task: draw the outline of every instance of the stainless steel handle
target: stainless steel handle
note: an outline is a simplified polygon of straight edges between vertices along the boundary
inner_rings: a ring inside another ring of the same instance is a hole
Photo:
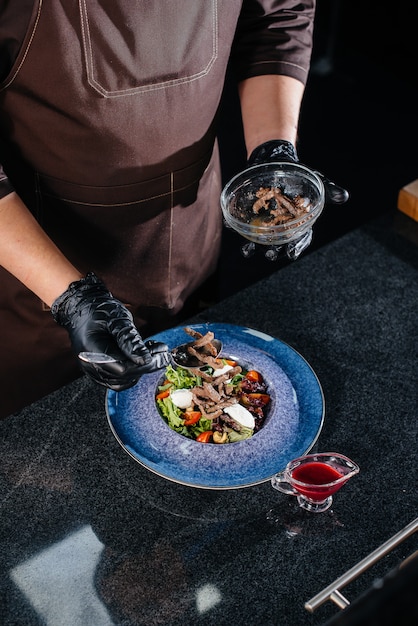
[[[331,600],[341,609],[346,608],[350,603],[348,599],[341,593],[340,589],[347,585],[412,534],[418,530],[418,517],[388,540],[328,586],[305,603],[305,609],[312,613],[321,605],[326,601]]]

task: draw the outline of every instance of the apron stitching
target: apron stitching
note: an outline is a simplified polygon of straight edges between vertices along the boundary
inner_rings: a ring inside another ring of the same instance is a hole
[[[6,84],[2,86],[1,90],[8,88],[12,84],[24,63],[28,54],[31,45],[35,35],[39,21],[42,7],[43,0],[39,0],[39,4],[34,26],[32,32],[31,36],[27,45],[23,56],[21,61],[13,74],[10,79]]]
[[[169,243],[168,266],[168,286],[167,301],[169,301],[169,307],[173,306],[172,305],[171,296],[171,280],[172,258],[173,238],[174,206],[173,208],[174,200],[174,176],[172,171],[170,175],[171,197],[170,220],[170,234]]]
[[[74,204],[82,205],[87,206],[100,206],[104,207],[113,206],[127,206],[151,201],[156,199],[165,197],[170,196],[172,199],[174,191],[178,193],[194,185],[200,179],[196,179],[189,184],[175,189],[171,188],[169,192],[164,193],[156,195],[142,199],[139,199],[127,202],[107,204],[105,203],[91,203],[80,201],[75,200],[61,196],[57,196],[53,194],[46,192],[41,193],[43,196],[61,200]]]
[[[38,182],[38,193],[43,196],[61,200],[75,204],[89,206],[101,206],[105,207],[110,206],[129,206],[134,204],[138,204],[169,196],[170,196],[173,201],[173,193],[177,193],[185,190],[199,182],[201,177],[195,178],[186,184],[178,187],[174,187],[174,172],[170,172],[170,191],[163,193],[154,195],[146,198],[133,200],[128,202],[114,203],[109,204],[105,203],[90,203],[88,202],[75,200],[70,198],[45,191],[40,191],[40,185]],[[210,164],[210,161],[204,169],[203,174],[206,172]],[[37,181],[39,181],[39,173],[36,173]]]
[[[218,55],[218,0],[215,0],[212,5],[213,9],[213,35],[214,49],[214,53],[213,62],[217,59]]]
[[[305,68],[298,64],[293,62],[281,60],[280,63],[284,65],[288,65],[297,68],[302,71],[306,74],[307,72],[306,68]],[[266,61],[260,61],[253,64],[256,66],[261,66],[270,62]]]
[[[143,199],[139,199],[128,202],[114,203],[109,204],[107,203],[96,203],[81,201],[76,200],[62,196],[58,196],[44,191],[42,195],[44,196],[78,205],[97,207],[107,207],[112,206],[116,207],[121,206],[128,206],[142,203],[146,202],[167,196],[171,196],[171,191],[166,193],[157,195]]]
[[[199,73],[192,76],[165,82],[161,84],[138,87],[129,89],[110,92],[102,88],[94,79],[89,77],[89,84],[99,93],[106,98],[115,98],[122,97],[155,91],[179,85],[191,83],[209,74],[217,57],[217,53],[215,53],[207,67]]]
[[[79,6],[81,27],[81,31],[84,48],[86,56],[86,63],[87,79],[90,84],[90,76],[92,73],[92,57],[91,42],[89,34],[88,26],[88,22],[89,22],[86,8],[84,0],[79,0]],[[84,14],[85,21],[82,19]]]

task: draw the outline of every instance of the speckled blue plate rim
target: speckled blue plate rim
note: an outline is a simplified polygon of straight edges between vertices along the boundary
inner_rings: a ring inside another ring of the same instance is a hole
[[[158,413],[155,403],[155,391],[164,374],[157,372],[142,377],[134,387],[122,392],[108,391],[106,395],[106,412],[111,431],[124,450],[136,461],[159,476],[184,485],[206,489],[233,489],[255,485],[268,480],[294,458],[309,452],[317,440],[323,425],[325,409],[323,392],[316,374],[304,358],[286,343],[254,329],[227,324],[209,323],[190,325],[203,334],[210,329],[223,344],[222,355],[237,358],[262,372],[267,381],[272,398],[268,417],[262,429],[250,439],[238,443],[225,445],[201,444],[179,435],[170,429]],[[151,338],[167,343],[170,349],[188,340],[183,325],[160,333]]]

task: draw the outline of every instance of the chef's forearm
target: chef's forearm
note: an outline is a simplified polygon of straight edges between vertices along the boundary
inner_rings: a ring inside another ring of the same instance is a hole
[[[246,79],[240,83],[239,88],[242,116],[245,140],[248,157],[257,146],[267,141],[274,139],[283,139],[296,144],[300,110],[304,89],[303,83],[292,77],[280,75],[261,75]]]
[[[78,270],[70,263],[45,233],[15,192],[13,192],[0,199],[0,264],[40,298],[45,303],[50,306],[57,296],[64,292],[72,281],[79,280],[82,276]]]

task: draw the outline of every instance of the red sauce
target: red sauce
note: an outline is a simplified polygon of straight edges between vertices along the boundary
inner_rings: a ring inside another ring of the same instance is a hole
[[[294,469],[291,476],[296,480],[306,484],[304,486],[297,484],[294,485],[295,489],[302,494],[314,500],[323,500],[337,491],[342,486],[343,481],[336,485],[328,485],[344,476],[333,467],[325,463],[312,461],[299,466]]]

